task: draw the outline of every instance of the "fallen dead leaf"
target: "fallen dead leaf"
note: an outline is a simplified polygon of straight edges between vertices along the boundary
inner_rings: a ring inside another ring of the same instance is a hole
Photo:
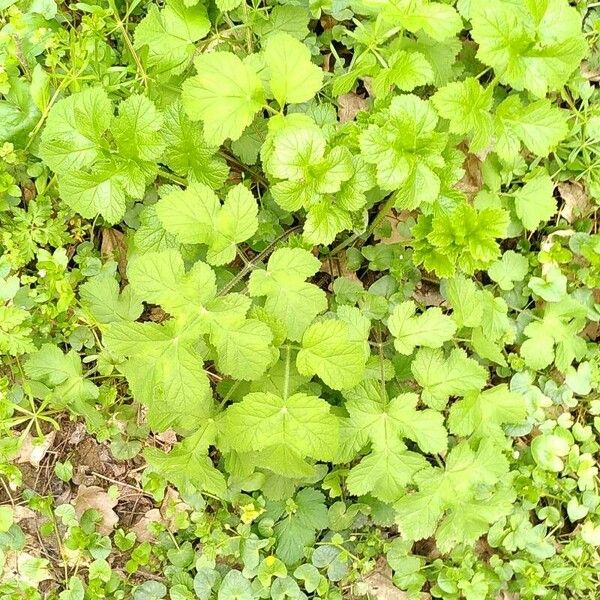
[[[37,518],[37,513],[25,506],[17,504],[13,510],[13,518],[15,523],[19,523],[24,520],[29,519],[33,519]]]
[[[75,424],[70,435],[68,439],[68,444],[75,446],[79,445],[88,434],[84,423],[79,422]]]
[[[391,234],[386,237],[382,237],[376,232],[374,235],[374,239],[380,243],[390,245],[404,242],[411,238],[404,235],[400,232],[399,225],[405,222],[414,215],[409,211],[403,210],[398,212],[393,209],[380,221],[382,226],[386,220],[389,224],[391,229]]]
[[[177,442],[177,436],[176,432],[172,429],[168,429],[163,432],[158,433],[154,436],[156,440],[160,441],[164,446],[163,450],[166,451],[170,450],[173,445]]]
[[[354,120],[356,114],[366,109],[367,105],[367,101],[365,99],[353,92],[349,92],[338,97],[338,116],[340,123],[343,123]]]
[[[30,463],[34,468],[39,468],[41,462],[53,444],[57,433],[53,431],[45,436],[43,440],[39,440],[39,438],[34,438],[28,433],[23,439],[18,457],[17,456],[16,462],[20,464],[25,463]]]
[[[473,154],[468,153],[463,163],[464,174],[461,180],[456,184],[456,188],[463,192],[468,196],[473,196],[481,190],[482,186],[481,161],[479,157]]]
[[[368,595],[379,600],[407,600],[408,596],[405,592],[399,589],[392,583],[391,574],[391,570],[388,569],[382,570],[377,569],[371,573],[358,583],[356,591],[362,595]]]
[[[326,258],[321,265],[320,271],[328,274],[332,276],[332,278],[344,277],[350,280],[360,283],[360,281],[355,272],[348,270],[347,264],[346,253],[341,253],[332,258]]]
[[[126,279],[127,255],[127,249],[125,241],[125,237],[123,233],[115,229],[107,229],[102,229],[101,255],[106,258],[116,260],[119,272],[122,278]]]
[[[131,531],[135,532],[138,542],[152,541],[155,539],[148,529],[148,526],[152,523],[161,523],[167,525],[159,509],[153,508],[146,513],[137,523],[131,527]]]
[[[113,508],[117,505],[118,501],[110,497],[103,489],[98,486],[90,486],[80,485],[76,496],[73,501],[73,505],[78,518],[88,509],[95,509],[99,511],[101,515],[101,520],[98,526],[99,534],[109,535],[117,524],[119,519]]]
[[[438,307],[444,304],[445,300],[441,294],[439,286],[429,282],[422,282],[417,284],[412,296],[418,303],[428,307],[433,306]]]
[[[577,217],[585,216],[592,206],[584,188],[579,182],[564,182],[557,185],[561,197],[564,201],[564,205],[561,210],[561,215],[568,223],[572,223]]]
[[[581,67],[581,72],[583,77],[591,81],[595,82],[600,81],[600,70],[591,67],[588,62],[584,62]]]
[[[148,317],[149,320],[155,322],[160,323],[167,319],[168,317],[167,313],[159,307],[152,307],[149,312]]]

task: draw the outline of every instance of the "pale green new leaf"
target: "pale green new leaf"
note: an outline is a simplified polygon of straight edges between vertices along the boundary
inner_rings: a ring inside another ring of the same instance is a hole
[[[430,406],[438,410],[442,410],[451,396],[461,396],[470,391],[482,389],[487,381],[487,371],[474,360],[468,357],[462,349],[453,349],[446,358],[442,350],[423,348],[418,351],[411,365],[412,372],[417,382],[423,388],[422,395],[423,401]]]
[[[194,62],[198,74],[184,81],[182,89],[182,99],[184,107],[191,119],[203,121],[206,140],[211,144],[219,145],[228,138],[234,140],[238,139],[246,127],[251,124],[257,111],[261,109],[265,101],[264,91],[260,80],[255,70],[233,53],[220,51],[200,55]]]
[[[80,169],[94,163],[100,155],[103,145],[103,137],[113,118],[113,108],[105,89],[94,87],[69,96],[56,102],[49,114],[42,134],[39,152],[42,159],[53,171],[61,173],[70,169]]]
[[[545,222],[551,218],[555,213],[557,209],[557,203],[553,196],[554,184],[550,176],[544,171],[538,171],[526,182],[524,186],[514,193],[515,210],[524,227],[528,230],[532,231],[538,228],[539,224]]]
[[[300,373],[309,376],[316,374],[330,387],[338,390],[352,387],[360,382],[364,372],[366,360],[362,341],[353,338],[349,325],[343,321],[335,320],[327,320],[315,324],[308,328],[302,338],[302,347],[297,357],[297,367]]]
[[[266,270],[254,270],[249,279],[249,292],[251,296],[266,296],[264,307],[284,324],[287,334],[287,338],[294,341],[300,340],[306,329],[312,322],[316,316],[327,308],[326,293],[315,285],[304,281],[309,277],[313,276],[320,269],[320,261],[308,251],[298,248],[283,248],[275,251],[269,259]]]
[[[159,472],[161,476],[181,488],[185,488],[186,484],[191,484],[198,489],[220,496],[224,495],[226,488],[225,477],[214,466],[207,453],[209,446],[215,443],[216,435],[216,427],[213,419],[209,419],[205,424],[190,436],[175,444],[169,452],[164,452],[156,448],[149,447],[144,450],[144,456],[150,466]]]
[[[459,400],[452,405],[448,422],[449,430],[456,435],[465,437],[471,435],[477,438],[493,439],[501,443],[504,437],[502,425],[507,424],[515,424],[521,422],[526,417],[526,406],[524,397],[520,394],[510,391],[505,383],[481,392],[475,391],[467,393],[463,399]]]
[[[223,424],[223,436],[231,448],[241,452],[258,451],[273,447],[278,451],[289,451],[302,459],[308,457],[318,460],[330,460],[336,450],[338,425],[337,420],[330,412],[330,406],[326,401],[314,396],[298,393],[286,399],[270,393],[252,393],[245,396],[242,401],[229,407],[225,414]]]
[[[169,75],[179,73],[186,68],[193,55],[195,42],[203,38],[208,32],[211,26],[206,9],[202,4],[187,6],[184,0],[169,0],[161,11],[153,4],[149,5],[147,14],[136,27],[134,34],[134,49],[141,50],[147,48],[147,65],[159,74]]]
[[[432,348],[441,348],[446,341],[450,340],[456,331],[456,326],[452,319],[442,313],[439,307],[430,308],[415,317],[416,306],[414,302],[409,300],[395,307],[393,312],[388,321],[388,327],[395,339],[394,344],[396,350],[402,354],[411,354],[417,346]]]
[[[282,108],[287,103],[296,103],[307,102],[318,92],[322,85],[323,79],[323,71],[311,62],[310,53],[308,47],[287,33],[277,33],[268,37],[264,52],[265,63],[268,69],[270,86],[272,94]]]
[[[98,322],[106,324],[121,321],[134,321],[142,314],[143,306],[140,297],[134,292],[131,286],[126,286],[120,293],[118,281],[112,277],[97,276],[90,279],[78,288],[82,304]]]

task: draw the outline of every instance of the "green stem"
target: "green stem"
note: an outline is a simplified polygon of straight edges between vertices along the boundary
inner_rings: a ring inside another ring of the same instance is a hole
[[[370,225],[363,234],[354,234],[333,248],[329,256],[333,256],[337,254],[348,246],[352,244],[362,236],[366,240],[385,217],[394,205],[395,201],[394,196],[390,196],[382,206]]]
[[[283,400],[287,401],[289,394],[290,373],[291,355],[291,346],[287,345],[286,349],[285,370],[283,388]]]
[[[288,230],[279,236],[260,253],[246,264],[238,273],[235,277],[234,277],[219,291],[218,296],[223,296],[233,289],[255,266],[258,263],[268,256],[279,242],[285,239],[295,231],[299,229],[299,225]]]

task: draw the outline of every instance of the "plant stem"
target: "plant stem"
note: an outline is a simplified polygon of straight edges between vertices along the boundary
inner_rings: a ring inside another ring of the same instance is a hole
[[[358,239],[362,237],[366,240],[385,217],[394,205],[395,201],[394,196],[390,196],[382,206],[373,220],[363,234],[354,234],[333,248],[329,256],[333,256],[337,254],[348,246],[353,244]]]

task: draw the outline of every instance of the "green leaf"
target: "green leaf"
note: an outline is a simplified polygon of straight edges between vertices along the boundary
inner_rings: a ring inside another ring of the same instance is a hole
[[[379,382],[370,380],[345,393],[348,399],[346,405],[354,435],[370,439],[372,446],[379,450],[404,449],[403,444],[399,443],[405,437],[417,443],[424,453],[443,453],[447,447],[447,436],[441,413],[431,409],[416,410],[419,398],[416,394],[410,393],[402,394],[390,400],[382,396]]]
[[[448,301],[453,309],[452,317],[456,323],[458,327],[476,327],[480,325],[483,318],[483,307],[482,294],[475,282],[460,275],[458,275],[447,281],[442,290],[444,296]]]
[[[439,119],[430,104],[414,95],[408,94],[394,97],[389,108],[377,115],[377,122],[369,126],[359,136],[361,155],[367,163],[375,165],[378,186],[386,190],[397,190],[397,199],[396,206],[400,208],[414,209],[424,202],[433,202],[440,193],[442,170],[446,164],[442,154],[447,142],[447,135],[434,132]]]
[[[165,142],[164,162],[176,173],[183,176],[188,176],[200,183],[216,189],[222,185],[228,176],[229,169],[225,161],[217,156],[218,149],[205,141],[201,124],[190,120],[184,111],[180,99],[165,108],[164,114],[164,123],[162,132]]]
[[[497,140],[495,150],[503,160],[512,161],[518,156],[521,141],[532,153],[543,157],[548,155],[564,139],[568,132],[567,113],[553,105],[548,100],[542,99],[523,106],[518,95],[510,95],[498,106],[495,117],[495,128]]]
[[[432,98],[433,103],[440,116],[450,121],[450,132],[458,134],[468,134],[472,139],[471,147],[474,151],[483,149],[490,141],[493,130],[493,123],[490,111],[493,103],[493,87],[484,88],[475,78],[468,78],[463,81],[450,83],[438,90]]]
[[[506,0],[494,0],[486,5],[474,4],[471,9],[472,35],[478,46],[477,56],[483,63],[492,67],[502,83],[507,84],[518,90],[529,90],[539,97],[544,97],[549,90],[559,89],[579,64],[586,52],[586,44],[581,34],[581,19],[576,9],[569,6],[567,0],[548,0],[538,5],[532,2],[516,3]]]
[[[202,307],[216,296],[216,280],[214,272],[208,265],[200,261],[196,262],[190,270],[186,272],[181,254],[175,250],[169,250],[162,252],[150,252],[134,258],[128,265],[127,271],[130,282],[136,293],[151,303],[159,305],[173,316],[186,316],[192,308]]]
[[[103,342],[111,352],[126,357],[126,361],[119,367],[127,379],[134,398],[149,408],[148,418],[150,427],[161,432],[171,426],[188,431],[199,425],[209,414],[212,404],[211,390],[203,364],[202,348],[198,343],[198,338],[183,325],[174,321],[168,321],[162,325],[150,322],[140,323],[112,323],[103,335]]]
[[[217,600],[252,600],[255,596],[252,589],[250,581],[245,577],[236,569],[230,569],[224,577],[219,588],[217,596]]]
[[[98,166],[89,172],[81,170],[67,172],[59,178],[59,187],[62,198],[75,211],[87,218],[94,218],[99,212],[109,224],[118,223],[125,215],[127,195],[124,188],[122,177],[128,175],[121,171],[115,163],[106,163]]]
[[[277,453],[294,455],[303,460],[308,457],[318,460],[329,460],[336,450],[337,420],[330,412],[330,405],[320,398],[300,393],[295,394],[286,399],[270,393],[252,393],[245,396],[243,400],[227,409],[224,419],[224,437],[232,448],[241,452],[258,451],[270,449]]]
[[[561,472],[564,468],[564,462],[562,459],[568,455],[570,449],[568,441],[564,438],[553,434],[544,434],[536,436],[532,441],[531,446],[531,452],[534,459],[538,466],[545,470],[555,472]]]
[[[327,301],[325,293],[315,285],[304,281],[320,270],[320,261],[308,251],[297,248],[283,248],[275,251],[269,259],[266,270],[254,270],[249,279],[249,292],[251,296],[266,296],[264,307],[271,314],[280,320],[285,326],[288,339],[295,341],[300,340],[305,331],[316,316],[327,308]]]
[[[359,496],[370,494],[385,502],[393,502],[401,496],[404,490],[415,474],[428,466],[427,461],[419,454],[407,450],[393,449],[374,450],[350,470],[346,483],[351,493]]]
[[[274,531],[277,542],[276,555],[288,565],[296,564],[303,556],[305,547],[314,544],[316,531],[326,528],[328,524],[327,511],[324,494],[312,488],[305,488],[298,492],[293,499],[290,507],[286,509],[284,518],[275,525]]]
[[[514,282],[523,281],[528,273],[529,265],[527,258],[511,250],[503,254],[502,259],[492,264],[488,270],[488,274],[492,280],[497,282],[499,286],[502,290],[509,291],[514,288]]]
[[[316,374],[332,389],[343,389],[352,387],[360,382],[363,376],[366,360],[362,341],[353,338],[348,324],[338,320],[327,320],[315,324],[308,328],[302,337],[302,347],[297,357],[297,366],[300,373],[309,376]]]
[[[487,380],[487,371],[472,359],[467,357],[466,353],[460,349],[453,349],[447,358],[441,350],[424,348],[418,351],[411,365],[412,372],[418,384],[423,388],[422,397],[426,404],[438,410],[442,410],[451,396],[461,396],[470,391],[477,391],[484,387]]]
[[[220,371],[237,379],[250,380],[255,380],[260,378],[274,358],[271,346],[273,335],[271,329],[264,323],[255,319],[248,319],[241,322],[233,322],[221,321],[217,320],[211,331],[211,343],[215,346],[217,353],[217,363]]]
[[[208,33],[211,25],[205,7],[201,4],[194,6],[186,5],[185,0],[169,0],[161,11],[154,5],[149,5],[147,14],[137,26],[134,33],[134,47],[137,51],[147,47],[147,66],[160,74],[167,75],[181,73],[188,65],[193,55],[195,48],[194,44]]]
[[[452,6],[438,2],[430,2],[426,0],[362,0],[365,5],[372,8],[376,11],[381,11],[382,15],[393,23],[400,25],[409,31],[415,33],[421,30],[436,40],[444,40],[455,35],[462,27],[462,22],[460,16]]]
[[[166,230],[175,235],[183,243],[200,243],[208,245],[207,260],[210,264],[219,265],[231,262],[236,257],[236,245],[250,238],[255,233],[258,226],[257,214],[258,210],[257,204],[251,192],[241,184],[230,189],[222,206],[214,192],[204,184],[192,183],[186,189],[172,192],[157,202],[156,208],[157,214]]]
[[[251,124],[257,111],[261,109],[265,101],[263,87],[254,69],[231,52],[215,52],[201,55],[194,62],[198,74],[186,80],[182,88],[182,100],[185,109],[192,120],[203,120],[205,138],[210,144],[219,145],[227,139],[237,140],[246,127]]]
[[[14,520],[14,512],[12,507],[8,506],[0,506],[0,533],[7,532],[13,524]]]
[[[49,113],[42,135],[39,152],[42,159],[54,172],[87,167],[94,163],[99,156],[102,149],[104,132],[109,128],[113,115],[112,104],[103,88],[94,87],[72,95],[56,102]]]
[[[90,279],[78,288],[82,303],[98,322],[106,324],[121,321],[134,321],[142,314],[143,306],[140,299],[130,286],[126,286],[120,293],[118,281],[111,277],[98,276]]]
[[[486,440],[480,443],[477,451],[473,451],[465,441],[455,446],[447,456],[445,469],[430,468],[415,474],[419,491],[404,495],[394,504],[398,526],[403,536],[409,540],[423,539],[435,534],[437,541],[446,552],[459,543],[471,544],[489,528],[489,524],[511,511],[514,493],[510,488],[497,488],[497,484],[508,471],[508,463],[493,443]]]
[[[411,91],[415,88],[431,83],[433,80],[434,75],[432,67],[424,55],[418,52],[408,52],[403,49],[394,53],[390,58],[388,62],[388,67],[381,70],[375,78],[373,82],[374,91],[377,96],[387,96],[391,90],[392,86],[396,86],[403,91]]]
[[[503,424],[518,424],[526,417],[526,407],[524,398],[519,394],[508,390],[506,385],[502,384],[481,392],[473,391],[466,394],[464,398],[454,403],[451,408],[448,424],[450,431],[455,434],[463,437],[472,435],[478,438],[496,440],[501,443],[504,438]]]
[[[548,269],[543,272],[543,277],[531,277],[527,285],[536,295],[549,302],[559,302],[567,293],[567,278],[561,273],[561,269],[551,264]]]
[[[388,327],[395,339],[394,344],[396,350],[402,354],[411,354],[418,345],[430,348],[441,348],[446,341],[450,340],[456,331],[456,326],[450,317],[443,315],[440,308],[436,307],[428,309],[419,315],[415,316],[416,306],[413,301],[407,301],[395,307],[393,312],[388,321]]]
[[[264,58],[269,73],[271,93],[281,107],[288,103],[296,103],[307,102],[318,92],[322,85],[323,79],[323,71],[311,62],[309,49],[301,42],[286,33],[277,33],[268,37],[264,52]]]
[[[194,485],[197,489],[221,496],[225,493],[226,487],[224,476],[213,465],[207,453],[209,446],[215,443],[216,435],[216,428],[213,420],[209,419],[204,425],[190,436],[175,444],[171,450],[166,453],[155,448],[145,448],[144,455],[148,464],[159,472],[161,476],[172,482],[180,488],[184,488],[187,483]]]
[[[551,218],[555,213],[557,209],[556,201],[553,196],[554,184],[549,175],[543,171],[538,171],[526,182],[524,186],[515,192],[514,196],[515,206],[515,210],[524,227],[528,230],[532,231],[538,228],[539,224],[545,222]]]
[[[162,114],[158,112],[151,100],[144,96],[136,94],[128,97],[119,104],[118,114],[111,125],[113,129],[118,148],[122,155],[145,161],[157,160],[162,154],[164,147],[163,137],[161,133],[163,121]]]

